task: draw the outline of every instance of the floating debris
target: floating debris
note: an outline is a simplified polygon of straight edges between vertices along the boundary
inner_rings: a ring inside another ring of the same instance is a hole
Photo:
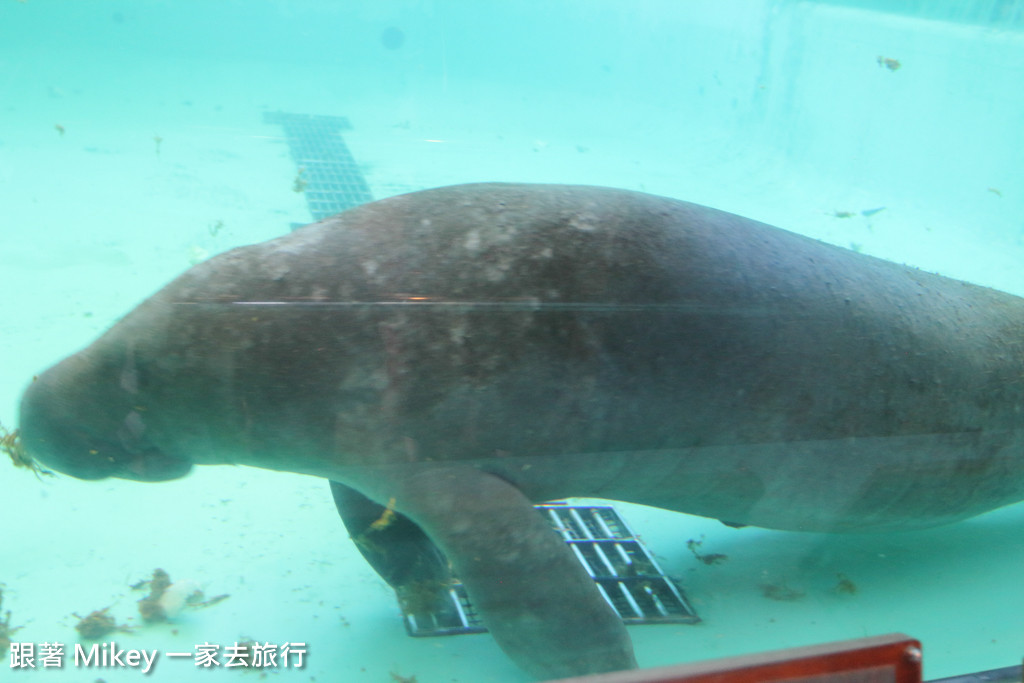
[[[170,578],[167,572],[159,568],[154,570],[152,578],[147,582],[151,591],[148,596],[138,601],[138,610],[143,619],[148,622],[166,621],[167,615],[160,603],[160,600],[166,590],[171,584]]]
[[[897,60],[879,55],[877,58],[878,67],[883,67],[893,72],[901,68],[901,63]]]
[[[8,650],[12,642],[10,637],[22,627],[11,627],[11,613],[9,609],[5,614],[0,612],[3,616],[0,620],[0,654],[5,654]],[[3,594],[2,587],[0,587],[0,609],[2,609],[3,599]]]
[[[700,554],[697,549],[703,544],[704,536],[702,535],[700,540],[690,539],[687,542],[687,547],[697,559],[707,565],[711,565],[718,564],[727,560],[728,556],[724,554],[715,553],[707,554]]]
[[[72,614],[80,620],[75,628],[83,638],[90,640],[98,640],[115,631],[129,633],[133,630],[131,626],[117,624],[114,618],[108,614],[109,607],[92,612],[84,618],[76,613]]]
[[[773,600],[790,602],[799,600],[806,596],[804,592],[789,587],[783,583],[777,583],[773,584],[760,584],[763,596]]]
[[[195,581],[183,580],[172,583],[168,574],[165,570],[158,568],[154,570],[152,578],[147,581],[141,581],[130,586],[134,591],[149,585],[150,594],[138,601],[139,613],[145,621],[150,623],[167,621],[173,619],[186,607],[198,608],[212,606],[229,597],[229,594],[222,594],[206,600],[203,592]]]
[[[9,455],[15,467],[22,467],[30,470],[41,480],[41,475],[54,476],[54,473],[42,467],[27,454],[21,441],[19,430],[9,430],[0,423],[0,452]]]
[[[305,169],[300,167],[293,182],[292,190],[297,193],[303,193],[308,185],[308,180],[304,177]]]
[[[837,575],[838,581],[835,587],[835,591],[840,594],[853,595],[857,593],[858,589],[855,583],[843,574],[839,572]]]
[[[826,213],[826,215],[836,218],[843,219],[852,218],[857,216],[870,217],[888,208],[883,206],[874,208],[862,210],[858,212],[842,210],[836,210]]]

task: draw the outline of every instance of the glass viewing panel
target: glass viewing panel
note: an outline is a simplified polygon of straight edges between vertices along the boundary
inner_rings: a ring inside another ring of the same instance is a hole
[[[0,648],[12,677],[113,680],[144,671],[151,681],[187,681],[200,669],[258,668],[283,680],[525,681],[684,663],[898,633],[921,642],[925,680],[1019,665],[1024,647],[1024,543],[1024,196],[1019,153],[1024,143],[1024,1],[923,2],[754,0],[687,2],[397,0],[375,3],[280,0],[229,1],[9,0],[0,5],[0,237],[5,306],[0,373],[0,508],[7,523],[0,563]]]

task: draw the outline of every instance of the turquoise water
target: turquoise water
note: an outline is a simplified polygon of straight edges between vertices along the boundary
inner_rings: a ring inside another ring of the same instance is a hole
[[[0,267],[5,315],[0,318],[0,422],[13,428],[20,394],[34,374],[81,347],[184,268],[226,249],[282,235],[311,217],[280,127],[263,122],[266,111],[343,116],[352,124],[343,136],[374,198],[454,183],[493,180],[607,185],[676,197],[737,213],[869,254],[1024,296],[1024,87],[1024,22],[1021,2],[957,3],[957,12],[936,13],[925,3],[907,3],[899,14],[882,11],[888,3],[732,2],[357,2],[0,0]],[[237,467],[201,467],[186,479],[162,484],[46,478],[0,466],[0,511],[5,521],[0,581],[15,641],[76,643],[76,618],[102,608],[135,631],[112,636],[121,646],[167,652],[245,640],[307,643],[306,668],[274,672],[277,679],[331,681],[527,681],[487,636],[407,638],[393,594],[354,551],[322,479]],[[1018,664],[1024,647],[1023,508],[1019,505],[948,527],[900,535],[835,536],[727,528],[714,521],[622,504],[620,511],[686,591],[703,620],[699,625],[631,628],[642,667],[901,631],[923,641],[927,679]],[[228,600],[182,613],[173,624],[141,625],[131,586],[158,567]],[[4,671],[11,680],[129,681],[138,671],[77,669],[67,663],[63,670]],[[226,680],[238,671],[195,671],[191,662],[161,658],[150,680]],[[701,537],[704,551],[729,555],[725,563],[704,566],[685,545]],[[766,597],[764,585],[789,586],[798,600]],[[837,590],[843,576],[857,586],[854,593]]]

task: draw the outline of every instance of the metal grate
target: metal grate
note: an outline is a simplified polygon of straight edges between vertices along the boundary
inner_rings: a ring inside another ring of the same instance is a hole
[[[682,591],[661,569],[614,509],[609,506],[573,506],[561,504],[546,504],[534,506],[548,518],[554,528],[563,538],[592,577],[601,593],[627,624],[676,623],[696,623],[700,620]],[[424,587],[399,591],[398,596],[408,633],[413,636],[435,636],[486,632],[461,583],[456,582],[429,595],[423,595]]]
[[[352,128],[346,117],[287,113],[283,112],[264,112],[264,123],[283,127],[292,159],[299,169],[295,184],[300,185],[313,218],[319,220],[372,200],[369,186],[342,137],[342,132]]]

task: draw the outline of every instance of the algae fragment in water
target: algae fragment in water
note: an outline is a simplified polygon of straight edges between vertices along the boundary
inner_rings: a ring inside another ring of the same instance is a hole
[[[892,72],[894,72],[902,66],[899,60],[891,58],[887,58],[881,55],[877,57],[878,66],[886,68]]]
[[[703,544],[704,536],[702,535],[700,540],[690,539],[687,542],[687,547],[697,559],[707,565],[711,565],[718,564],[727,560],[728,556],[724,554],[716,553],[705,554],[699,553],[697,549]]]
[[[128,633],[133,630],[130,626],[117,624],[114,618],[108,614],[109,606],[100,610],[95,610],[85,617],[81,617],[77,614],[72,614],[80,620],[75,628],[84,639],[91,640],[98,640],[111,633],[117,631]]]
[[[853,595],[857,593],[858,589],[855,583],[843,574],[839,572],[837,575],[838,581],[835,587],[835,591],[840,594]]]
[[[169,574],[163,570],[159,568],[154,570],[152,578],[147,582],[142,582],[134,585],[144,585],[148,583],[150,590],[149,595],[138,601],[138,609],[143,619],[148,622],[167,621],[167,615],[160,603],[160,599],[171,584]]]
[[[43,468],[30,457],[26,452],[20,438],[19,430],[9,430],[0,423],[0,453],[4,453],[10,457],[15,467],[22,467],[28,469],[41,479],[41,475],[53,476],[53,472]]]
[[[5,654],[8,650],[11,644],[11,636],[22,627],[11,627],[11,613],[9,609],[6,613],[0,612],[3,616],[0,619],[0,655]],[[3,602],[3,597],[2,584],[0,584],[0,610],[2,610]]]
[[[152,578],[146,581],[140,581],[130,587],[134,590],[149,586],[150,593],[138,601],[138,611],[145,621],[151,623],[171,620],[184,608],[197,608],[210,607],[231,596],[223,594],[207,599],[195,583],[191,581],[180,581],[172,584],[168,573],[162,569],[158,568],[154,570]]]
[[[763,596],[773,600],[790,602],[799,600],[805,597],[805,592],[788,587],[784,582],[769,584],[760,584]]]
[[[305,171],[304,167],[300,167],[297,172],[292,188],[294,192],[299,193],[304,192],[308,184],[308,182],[304,175]]]

